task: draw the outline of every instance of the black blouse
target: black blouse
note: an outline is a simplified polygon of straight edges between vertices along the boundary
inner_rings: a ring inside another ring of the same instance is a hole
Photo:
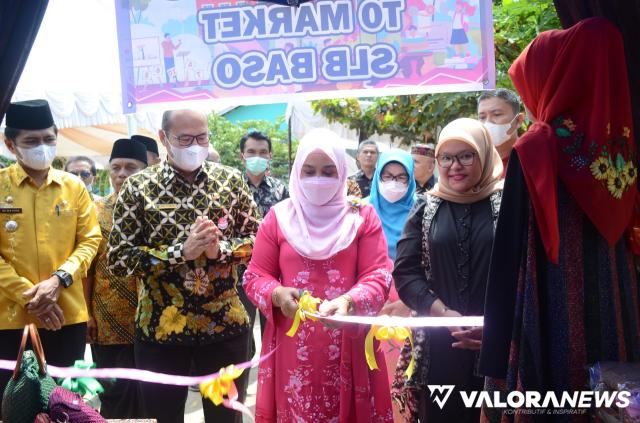
[[[433,302],[439,298],[447,307],[455,310],[464,315],[483,315],[485,293],[494,229],[492,210],[489,198],[470,204],[461,204],[448,201],[442,201],[433,219],[428,239],[430,249],[431,269],[432,279],[427,280],[422,261],[423,251],[423,218],[426,201],[422,197],[410,214],[397,245],[397,255],[393,276],[399,296],[408,306],[422,315],[427,315]]]

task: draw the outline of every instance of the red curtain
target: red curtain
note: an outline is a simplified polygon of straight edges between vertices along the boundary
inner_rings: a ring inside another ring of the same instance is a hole
[[[633,108],[634,130],[637,145],[640,138],[640,36],[640,0],[553,0],[562,25],[566,28],[587,17],[598,16],[604,17],[616,24],[622,33],[625,45],[625,53],[628,71],[629,86]],[[597,62],[592,66],[598,66]]]
[[[48,4],[48,0],[1,0],[0,5],[0,121],[2,120],[8,107],[36,36]],[[52,66],[57,65],[52,62]]]

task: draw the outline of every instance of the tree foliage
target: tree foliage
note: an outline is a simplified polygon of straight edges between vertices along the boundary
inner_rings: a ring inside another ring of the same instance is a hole
[[[281,179],[288,180],[289,167],[288,154],[288,133],[282,129],[283,117],[275,122],[271,122],[264,120],[252,120],[236,123],[230,121],[224,117],[212,112],[209,116],[209,129],[212,135],[211,141],[213,146],[219,153],[223,164],[243,170],[239,144],[241,137],[252,130],[258,130],[269,136],[272,142],[272,148],[271,175]],[[292,159],[294,158],[297,147],[297,141],[292,144]]]
[[[357,99],[335,99],[314,101],[312,105],[314,112],[323,114],[331,123],[338,122],[358,131],[361,141],[374,134],[387,134],[397,138],[404,144],[434,140],[442,127],[451,120],[461,117],[474,117],[476,113],[476,100],[479,92],[463,92],[399,96],[390,96],[371,99],[371,103],[359,103]],[[494,37],[496,64],[496,87],[514,89],[508,75],[508,68],[530,41],[541,32],[550,29],[562,28],[552,0],[495,0],[493,7]]]

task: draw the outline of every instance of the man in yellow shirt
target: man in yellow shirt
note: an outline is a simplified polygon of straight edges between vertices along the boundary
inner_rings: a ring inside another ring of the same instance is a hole
[[[0,171],[0,359],[16,359],[24,324],[36,323],[39,328],[48,363],[60,366],[70,366],[84,355],[88,315],[83,293],[82,279],[86,274],[100,242],[101,236],[94,205],[82,181],[74,175],[49,167],[55,156],[57,131],[48,104],[45,100],[33,100],[10,104],[6,117],[5,145],[18,158],[16,163]],[[0,370],[0,393],[12,373]]]

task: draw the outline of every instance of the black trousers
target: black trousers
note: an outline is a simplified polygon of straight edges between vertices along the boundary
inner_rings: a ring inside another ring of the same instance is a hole
[[[73,366],[75,361],[83,359],[86,347],[86,323],[82,323],[65,326],[57,331],[52,331],[44,329],[38,329],[42,343],[47,363],[57,366],[66,367]],[[17,358],[23,331],[21,328],[16,330],[0,330],[0,359],[13,360]],[[0,393],[3,393],[7,383],[11,377],[12,371],[0,370]],[[27,349],[31,349],[29,340],[27,344]],[[1,413],[1,400],[0,402],[0,415]]]
[[[229,365],[246,361],[247,353],[248,333],[210,345],[193,346],[171,345],[134,341],[135,358],[138,368],[162,373],[180,375],[188,375],[192,368],[196,375],[212,374]],[[188,393],[188,386],[176,386],[148,383],[140,383],[141,390],[143,410],[146,417],[157,419],[158,423],[184,423],[185,405]],[[216,407],[209,399],[202,398],[205,423],[242,423],[242,414],[226,408],[221,405]],[[239,401],[244,401],[249,372],[245,370],[240,378],[235,380],[239,395]]]
[[[104,417],[110,419],[122,419],[141,418],[145,417],[142,412],[139,382],[125,379],[118,379],[114,381],[104,380],[99,380],[105,390],[99,395],[101,403],[100,414]],[[112,345],[102,345],[92,344],[91,348],[93,359],[98,368],[136,368],[134,356],[134,348],[133,344]]]

